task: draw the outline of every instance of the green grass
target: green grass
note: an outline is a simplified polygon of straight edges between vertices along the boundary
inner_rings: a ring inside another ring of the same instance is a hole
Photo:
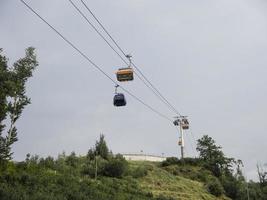
[[[148,170],[148,174],[144,177],[138,178],[138,182],[142,189],[153,194],[153,196],[158,196],[162,195],[166,197],[170,197],[174,199],[185,200],[216,200],[229,199],[223,196],[218,198],[208,193],[203,183],[196,181],[188,179],[178,175],[174,175],[163,168],[159,167],[159,163],[131,161],[130,164],[130,168],[144,167]],[[189,169],[193,166],[188,166]],[[195,168],[191,171],[196,170]]]
[[[85,161],[83,158],[77,158],[75,162],[75,167],[66,165],[66,162],[56,162],[54,166],[50,167],[34,163],[17,163],[9,162],[6,171],[0,171],[0,199],[7,200],[38,200],[115,200],[169,200],[173,199],[178,200],[229,200],[225,196],[215,197],[208,192],[205,186],[203,177],[212,176],[209,171],[206,171],[196,166],[176,165],[172,165],[165,167],[161,167],[160,163],[152,162],[143,162],[133,161],[129,162],[129,168],[121,178],[114,178],[101,175],[96,180],[88,175],[80,172]]]

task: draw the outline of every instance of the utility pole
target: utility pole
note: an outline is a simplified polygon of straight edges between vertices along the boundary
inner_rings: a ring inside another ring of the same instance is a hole
[[[187,116],[177,116],[173,123],[175,126],[179,126],[180,137],[179,138],[178,145],[181,146],[181,159],[184,159],[184,149],[185,145],[184,138],[184,129],[189,129],[189,123],[186,117]]]
[[[181,151],[181,158],[183,161],[184,157],[184,145],[185,147],[184,140],[184,135],[183,128],[181,124],[181,121],[179,126],[180,128],[180,137],[181,143],[180,141]]]

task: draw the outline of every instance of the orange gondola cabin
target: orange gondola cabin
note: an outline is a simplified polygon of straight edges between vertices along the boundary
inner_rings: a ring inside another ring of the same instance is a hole
[[[130,67],[126,68],[121,68],[116,72],[117,80],[121,82],[128,81],[132,81],[134,78],[133,73],[133,69]]]

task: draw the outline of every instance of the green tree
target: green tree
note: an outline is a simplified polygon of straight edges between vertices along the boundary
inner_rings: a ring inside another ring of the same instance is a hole
[[[102,134],[100,134],[99,141],[96,141],[94,148],[91,148],[88,150],[87,157],[89,160],[94,160],[96,156],[100,157],[106,160],[108,160],[111,154],[112,154],[109,150],[105,140],[105,136]]]
[[[14,63],[12,67],[8,67],[8,60],[5,56],[1,55],[3,49],[0,49],[0,162],[6,161],[11,159],[12,155],[11,148],[12,144],[18,140],[17,135],[17,129],[15,125],[16,121],[18,120],[22,113],[22,112],[26,105],[30,104],[30,99],[26,95],[26,82],[32,75],[33,70],[39,65],[37,61],[33,46],[26,49],[26,53],[25,57],[20,59]]]
[[[118,153],[115,157],[111,158],[109,162],[106,165],[104,169],[104,175],[108,176],[113,177],[121,178],[126,172],[128,168],[128,164],[124,157]]]
[[[216,196],[217,196],[217,197],[222,195],[224,191],[224,189],[220,182],[217,178],[213,177],[210,177],[207,183],[206,184],[207,190],[212,194]]]
[[[110,152],[106,143],[105,138],[103,134],[100,134],[99,141],[96,141],[94,148],[90,148],[87,154],[87,163],[83,170],[84,173],[90,175],[92,175],[92,170],[94,167],[94,176],[96,180],[97,178],[97,176],[103,174],[104,168],[108,160],[112,157],[112,153]]]
[[[263,167],[259,164],[257,164],[257,171],[259,179],[259,180],[261,187],[267,186],[267,171],[263,168],[266,167],[267,166],[266,164],[263,166],[265,167]]]
[[[108,159],[109,155],[109,150],[105,140],[105,136],[102,134],[100,134],[100,136],[99,141],[96,142],[95,147],[96,155],[98,155],[102,157],[104,159]]]
[[[68,165],[75,168],[76,166],[77,168],[78,162],[78,158],[73,150],[70,155],[66,157],[66,161],[67,165]]]
[[[235,176],[238,181],[243,182],[245,181],[245,177],[243,175],[242,169],[240,168],[244,167],[242,160],[238,159],[239,160],[235,161],[235,163],[237,167],[236,168],[236,172]]]
[[[215,141],[210,137],[208,135],[204,135],[202,138],[197,141],[197,152],[198,150],[200,154],[200,158],[204,161],[205,168],[206,167],[213,172],[213,173],[216,177],[220,177],[223,173],[231,174],[231,169],[234,162],[234,159],[225,157],[221,147],[216,145]]]

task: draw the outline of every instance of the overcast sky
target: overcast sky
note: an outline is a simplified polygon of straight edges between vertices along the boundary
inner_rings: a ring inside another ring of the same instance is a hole
[[[204,134],[210,135],[220,145],[227,156],[243,160],[247,177],[256,179],[256,163],[267,163],[267,125],[266,121],[267,103],[267,0],[261,0],[139,0],[84,0],[90,7],[125,51],[132,54],[134,62],[170,102],[183,114],[189,116],[192,128],[186,132],[186,156],[196,156],[195,143],[192,138],[198,139]],[[44,156],[50,155],[55,156],[65,150],[67,154],[73,151],[83,156],[94,143],[100,133],[104,134],[110,148],[117,153],[145,151],[144,153],[173,156],[181,155],[177,144],[179,133],[172,124],[149,110],[137,101],[126,95],[128,106],[119,108],[113,107],[114,85],[71,48],[34,15],[18,0],[0,0],[0,45],[9,59],[10,66],[17,59],[24,56],[25,47],[34,46],[38,56],[39,66],[28,83],[27,93],[32,103],[25,110],[18,123],[19,133],[19,140],[14,146],[14,160],[23,160],[28,153]],[[76,45],[114,79],[116,68],[126,66],[95,32],[85,22],[78,14],[67,0],[27,1],[31,6]],[[151,93],[140,80],[136,79],[132,82],[121,84],[154,108],[171,118],[175,115]],[[81,9],[86,11],[79,0],[74,0]],[[90,20],[95,23],[91,16],[87,13]]]

